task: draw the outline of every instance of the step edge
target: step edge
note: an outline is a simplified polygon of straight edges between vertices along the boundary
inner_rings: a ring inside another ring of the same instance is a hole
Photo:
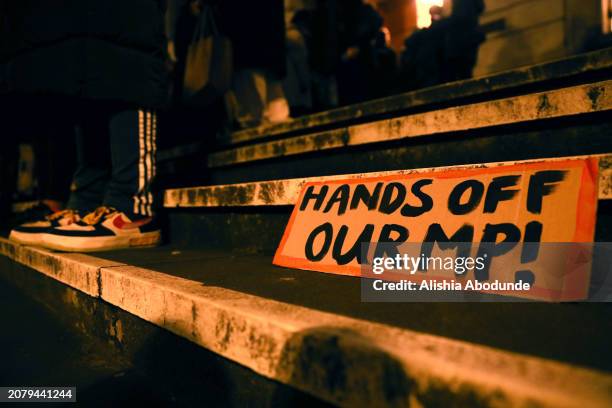
[[[309,182],[322,182],[343,179],[354,179],[370,177],[427,173],[435,173],[453,170],[503,166],[518,164],[599,158],[599,191],[598,196],[600,200],[612,200],[612,152],[604,154],[558,157],[503,162],[477,163],[460,165],[377,172],[356,173],[343,175],[283,179],[205,186],[167,189],[164,193],[164,207],[169,208],[239,207],[262,206],[290,206],[297,202],[302,186]]]
[[[429,104],[445,102],[442,100],[426,102],[421,95],[473,84],[480,82],[486,84],[486,88],[473,93],[463,94],[450,98],[451,101],[460,98],[481,95],[487,92],[494,92],[535,84],[608,68],[612,66],[609,48],[580,54],[567,58],[562,58],[544,63],[519,67],[468,80],[437,85],[433,87],[425,88],[338,108],[299,117],[282,123],[263,125],[257,127],[239,130],[231,133],[228,147],[235,144],[258,141],[267,137],[305,131],[336,123],[337,119],[328,119],[321,122],[320,118],[336,116],[343,113],[347,115],[353,111],[366,112],[361,114],[368,116],[383,113],[376,110],[372,113],[367,112],[367,107],[383,103],[383,101],[392,101],[409,100],[413,103],[404,103],[394,111],[418,107]],[[538,77],[544,71],[549,70],[553,71],[560,65],[576,64],[576,61],[583,61],[579,68],[573,66],[561,75]],[[499,82],[499,78],[520,75],[525,77],[524,81],[507,85],[494,86],[493,82]],[[341,123],[351,120],[348,116],[341,121]],[[314,121],[315,125],[307,125]]]
[[[207,167],[212,169],[255,162],[349,147],[369,145],[427,136],[431,137],[510,125],[584,115],[612,110],[612,79],[575,86],[565,87],[543,92],[539,92],[488,101],[456,106],[342,127],[331,130],[310,133],[274,141],[263,141],[252,145],[237,147],[210,153],[207,158]]]
[[[421,398],[441,388],[459,398],[476,398],[487,406],[537,404],[544,406],[607,406],[612,400],[612,374],[465,342],[318,311],[217,287],[207,287],[201,283],[142,268],[110,262],[90,255],[64,254],[18,245],[2,238],[0,242],[0,253],[55,280],[61,277],[51,273],[39,262],[33,262],[29,254],[36,253],[41,260],[61,259],[66,267],[89,271],[93,266],[100,273],[94,284],[98,288],[88,293],[251,369],[264,376],[295,387],[331,402],[342,405],[366,405],[367,401],[383,404],[409,405],[409,398]],[[306,362],[300,352],[306,339],[316,345],[333,343],[330,357],[345,363],[355,363],[354,358],[366,356],[370,359],[362,365],[369,370],[345,370],[346,382],[343,387],[325,385],[325,374],[329,368],[326,361]],[[391,368],[400,368],[413,389],[400,400],[390,400],[378,375]],[[84,285],[66,279],[63,283],[83,292]],[[168,307],[168,299],[175,307]]]

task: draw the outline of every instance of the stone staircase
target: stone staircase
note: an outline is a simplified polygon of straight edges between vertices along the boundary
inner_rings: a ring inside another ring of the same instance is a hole
[[[297,399],[278,399],[278,386],[297,391],[300,401],[314,397],[317,402],[349,406],[495,406],[606,407],[612,404],[612,352],[608,342],[612,327],[612,308],[606,303],[361,303],[358,278],[274,267],[271,261],[302,185],[310,180],[345,178],[399,171],[406,173],[493,166],[511,162],[550,161],[579,156],[600,157],[599,200],[596,241],[611,242],[612,214],[612,50],[604,50],[546,64],[418,91],[234,133],[211,152],[202,152],[197,145],[177,147],[160,155],[161,176],[180,180],[181,169],[200,169],[205,185],[177,185],[165,191],[164,205],[167,209],[166,245],[159,248],[107,252],[93,255],[56,253],[0,240],[0,276],[40,300],[77,329],[114,342],[117,353],[131,360],[154,330],[170,332],[211,352],[241,369],[226,370],[227,378],[251,396],[249,384],[262,384],[261,405],[289,405]],[[186,381],[201,382],[196,370],[178,375]],[[197,392],[185,393],[188,401],[198,400]],[[258,380],[246,381],[243,369]]]

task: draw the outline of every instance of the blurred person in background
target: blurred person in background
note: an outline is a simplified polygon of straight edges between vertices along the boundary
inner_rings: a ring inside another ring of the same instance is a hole
[[[455,0],[450,17],[444,17],[444,8],[437,6],[432,6],[430,10],[432,24],[426,28],[417,30],[405,40],[400,59],[400,77],[401,87],[405,91],[423,88],[449,82],[471,78],[476,64],[479,48],[485,38],[479,27],[479,16],[484,10],[483,0]]]
[[[283,0],[269,0],[263,6],[261,2],[246,2],[235,0],[201,0],[201,6],[214,7],[217,25],[220,32],[231,41],[233,56],[233,82],[231,90],[226,96],[226,109],[231,120],[237,128],[252,127],[263,123],[284,121],[289,118],[289,107],[283,91],[283,83],[286,73],[286,54],[284,8]],[[170,0],[182,3],[186,0]]]
[[[296,117],[310,113],[312,109],[312,83],[310,70],[309,55],[306,38],[309,34],[310,14],[307,10],[300,10],[293,15],[290,23],[287,28],[286,36],[287,58],[287,74],[283,85],[286,97],[289,104],[291,117]]]
[[[289,117],[289,108],[283,92],[282,83],[286,74],[286,55],[284,9],[283,0],[270,0],[263,6],[261,2],[246,2],[235,0],[168,0],[168,13],[166,19],[166,28],[169,34],[169,53],[175,60],[174,94],[180,99],[187,52],[198,17],[204,7],[212,8],[217,30],[231,41],[233,57],[233,80],[232,89],[226,94],[226,110],[235,128],[256,126],[262,123],[282,121]]]
[[[374,45],[377,36],[383,25],[382,17],[372,6],[360,0],[353,0],[344,2],[338,2],[338,30],[340,61],[336,75],[337,79],[339,100],[341,105],[345,105],[364,101],[368,99],[371,89],[368,82],[373,75]]]
[[[388,28],[382,27],[373,40],[373,54],[371,72],[369,98],[376,98],[384,97],[396,93],[397,87],[397,57],[395,51],[390,47],[391,41],[391,37]]]
[[[431,24],[429,27],[416,30],[404,41],[404,47],[400,56],[399,80],[401,89],[405,91],[413,90],[436,85],[444,82],[445,47],[446,41],[445,39],[448,32],[448,21],[443,18],[443,7],[435,6],[430,7]]]
[[[321,111],[333,108],[338,105],[338,96],[336,74],[339,62],[337,18],[338,12],[336,1],[324,0],[316,0],[314,9],[300,10],[294,16],[292,24],[300,33],[305,43],[308,66],[308,75],[310,79],[312,111]]]
[[[454,0],[451,13],[446,26],[444,61],[444,67],[442,81],[449,82],[471,78],[473,75],[473,70],[477,62],[479,47],[485,40],[485,36],[479,26],[479,17],[484,12],[485,8],[484,0]]]

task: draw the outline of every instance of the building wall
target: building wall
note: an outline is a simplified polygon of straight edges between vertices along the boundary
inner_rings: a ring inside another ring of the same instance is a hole
[[[585,40],[590,33],[601,28],[601,0],[485,0],[486,10],[481,19],[481,25],[488,30],[486,42],[481,46],[478,63],[475,72],[476,77],[521,66],[536,64],[564,57],[580,52]]]

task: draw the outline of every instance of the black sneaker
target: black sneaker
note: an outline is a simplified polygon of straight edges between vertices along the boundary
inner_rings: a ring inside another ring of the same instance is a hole
[[[43,245],[47,248],[60,251],[75,252],[88,252],[137,247],[147,247],[160,245],[161,237],[161,232],[153,217],[134,217],[130,218],[124,213],[109,207],[100,207],[93,212],[85,216],[78,222],[49,229],[43,236]]]
[[[6,218],[6,224],[9,230],[26,223],[43,220],[48,216],[53,214],[54,212],[50,207],[41,201],[31,205],[27,206],[27,203],[12,203],[12,213]]]
[[[72,210],[62,210],[43,217],[35,221],[27,222],[13,228],[10,233],[9,238],[11,240],[26,245],[43,245],[43,236],[53,228],[57,227],[66,226],[79,221],[80,217],[78,211]]]

